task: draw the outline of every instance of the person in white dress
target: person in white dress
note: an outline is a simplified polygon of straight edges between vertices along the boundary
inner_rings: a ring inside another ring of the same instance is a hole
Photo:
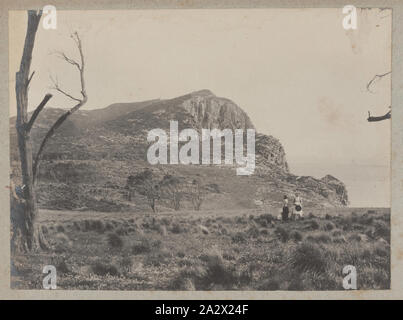
[[[302,200],[298,193],[296,193],[295,196],[294,200],[295,212],[295,217],[300,219],[303,218],[302,201]]]

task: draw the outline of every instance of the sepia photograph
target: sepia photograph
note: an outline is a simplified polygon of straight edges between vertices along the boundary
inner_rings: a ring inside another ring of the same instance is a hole
[[[387,290],[391,289],[391,154],[392,74],[392,10],[387,8],[362,8],[349,5],[331,8],[278,8],[65,10],[49,5],[37,10],[12,10],[8,11],[9,99],[10,288],[16,290],[212,291],[304,291]]]

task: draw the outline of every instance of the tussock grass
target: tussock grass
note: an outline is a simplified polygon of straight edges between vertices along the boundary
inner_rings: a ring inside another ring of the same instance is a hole
[[[91,267],[92,272],[97,275],[104,276],[108,275],[113,276],[119,276],[120,274],[118,267],[116,265],[112,264],[105,263],[104,261],[98,260],[100,261],[96,261]]]
[[[14,286],[23,288],[40,286],[42,271],[40,266],[51,263],[58,268],[58,287],[65,289],[166,290],[342,290],[342,268],[347,265],[353,265],[359,270],[358,289],[387,289],[390,285],[390,219],[387,213],[355,210],[357,213],[327,217],[319,212],[315,215],[308,215],[304,220],[283,222],[275,220],[269,213],[260,214],[241,211],[237,213],[212,214],[201,211],[196,213],[180,212],[152,215],[144,213],[136,216],[109,214],[68,218],[56,222],[46,221],[43,226],[52,247],[50,263],[49,254],[21,255],[13,257],[12,279],[16,279]],[[201,226],[207,228],[208,232],[203,232]]]
[[[112,248],[120,249],[124,246],[124,242],[123,240],[118,233],[109,233],[107,237],[108,243]]]

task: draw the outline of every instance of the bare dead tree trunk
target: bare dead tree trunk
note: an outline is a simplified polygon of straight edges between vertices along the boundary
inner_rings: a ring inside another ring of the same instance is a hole
[[[42,232],[36,224],[37,211],[36,200],[33,177],[32,158],[32,143],[30,133],[31,128],[36,116],[28,120],[28,87],[34,73],[29,76],[36,33],[41,18],[42,12],[32,11],[28,11],[28,23],[22,58],[19,71],[16,74],[16,84],[15,84],[17,108],[17,116],[16,125],[22,173],[22,182],[24,186],[24,195],[23,199],[12,199],[11,219],[13,223],[13,248],[20,251],[26,251],[38,248],[47,248],[47,243],[43,236]],[[47,94],[37,109],[42,109],[52,96]]]
[[[17,198],[12,195],[11,199],[12,249],[18,251],[30,251],[40,249],[47,249],[49,246],[37,221],[38,210],[36,202],[35,183],[38,172],[38,168],[42,153],[48,140],[66,119],[70,115],[86,103],[87,99],[84,80],[84,59],[80,39],[76,32],[72,37],[78,47],[81,60],[81,64],[63,55],[64,59],[69,63],[77,67],[80,72],[81,92],[83,99],[77,99],[61,90],[57,84],[55,89],[78,102],[75,106],[68,111],[59,118],[50,129],[43,140],[33,163],[33,150],[32,149],[31,130],[36,119],[52,96],[47,93],[28,121],[28,90],[29,84],[32,79],[34,72],[30,74],[30,68],[37,29],[42,15],[42,11],[36,11],[30,10],[28,13],[28,23],[22,58],[19,71],[16,74],[16,84],[15,84],[17,108],[17,116],[16,125],[20,158],[21,164],[23,189],[24,193],[22,197]]]

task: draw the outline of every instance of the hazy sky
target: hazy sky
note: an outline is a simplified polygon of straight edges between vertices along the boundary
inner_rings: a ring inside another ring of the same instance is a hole
[[[352,205],[373,206],[388,206],[389,199],[390,121],[366,123],[368,109],[374,114],[387,113],[391,97],[390,76],[377,83],[372,94],[366,90],[366,85],[375,74],[381,74],[391,70],[391,11],[358,10],[358,29],[346,31],[342,28],[343,9],[257,9],[102,11],[58,11],[57,30],[46,30],[40,27],[37,34],[32,69],[36,71],[30,90],[30,105],[34,108],[40,101],[50,85],[49,75],[57,76],[61,86],[79,96],[78,77],[74,69],[57,58],[52,52],[62,50],[73,57],[77,56],[73,41],[68,37],[71,32],[78,31],[82,39],[86,62],[86,79],[89,102],[83,109],[101,108],[117,102],[130,102],[158,98],[171,98],[201,89],[209,89],[217,95],[231,99],[249,114],[258,131],[278,137],[284,145],[291,170],[298,174],[312,175],[333,174],[345,182],[349,188]],[[21,55],[26,26],[26,12],[10,12],[10,83],[13,83]],[[56,93],[49,106],[67,107],[73,103]],[[11,115],[15,115],[15,103],[14,86],[10,86]]]

